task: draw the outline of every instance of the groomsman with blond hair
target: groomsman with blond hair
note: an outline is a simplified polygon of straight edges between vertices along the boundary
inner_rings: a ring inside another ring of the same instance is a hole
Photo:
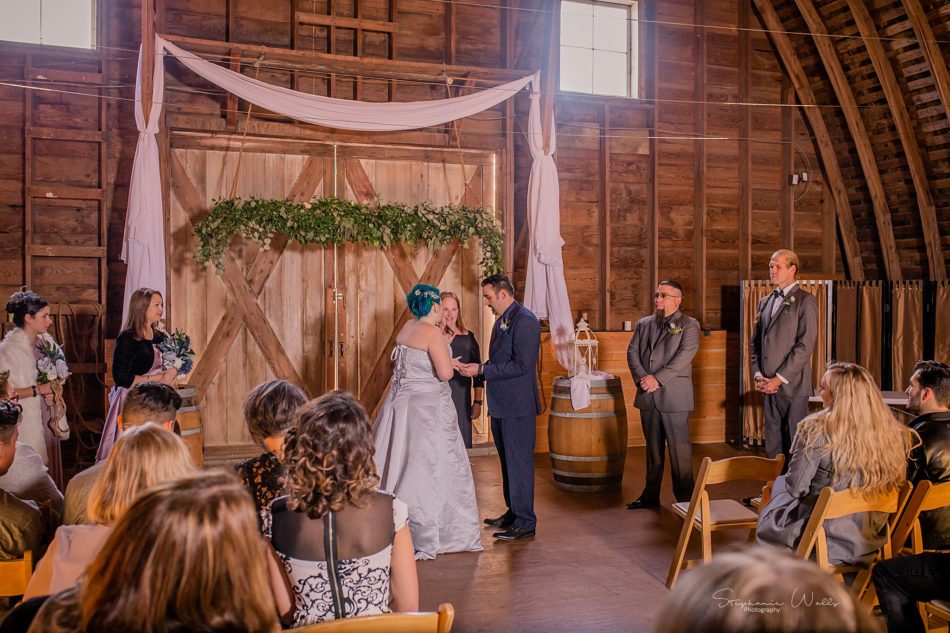
[[[811,294],[800,288],[797,280],[800,264],[798,256],[792,250],[780,249],[772,255],[769,265],[770,280],[775,287],[772,293],[760,301],[757,308],[758,317],[751,341],[751,362],[756,390],[764,395],[764,430],[766,451],[769,457],[784,453],[786,470],[790,459],[792,443],[799,423],[807,413],[808,399],[813,393],[811,357],[817,338],[817,302]]]

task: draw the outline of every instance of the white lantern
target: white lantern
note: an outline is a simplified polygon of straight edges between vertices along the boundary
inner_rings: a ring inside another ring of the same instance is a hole
[[[598,369],[598,342],[593,332],[585,319],[581,318],[578,322],[572,338],[573,354],[569,374],[570,378],[583,373],[591,373]]]

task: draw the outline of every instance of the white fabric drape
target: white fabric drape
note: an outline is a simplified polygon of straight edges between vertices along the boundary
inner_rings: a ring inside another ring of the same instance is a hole
[[[122,323],[126,322],[130,296],[136,289],[146,287],[157,290],[166,298],[164,222],[158,143],[156,137],[158,130],[163,101],[164,71],[158,60],[162,59],[162,45],[160,39],[155,39],[156,61],[153,77],[152,96],[147,127],[145,122],[142,98],[142,51],[140,51],[135,93],[134,117],[139,135],[132,170],[129,199],[121,255],[121,259],[127,263],[127,273],[124,293]]]
[[[544,154],[539,110],[538,73],[469,95],[439,100],[416,102],[375,103],[338,99],[303,93],[265,83],[207,61],[156,36],[156,63],[152,106],[147,130],[142,115],[141,92],[141,54],[136,89],[136,122],[140,133],[133,171],[122,259],[128,262],[125,309],[132,291],[143,286],[165,291],[165,252],[159,155],[156,137],[162,100],[164,52],[177,59],[188,68],[208,81],[264,109],[302,121],[326,127],[365,131],[392,131],[425,128],[474,115],[512,97],[528,84],[532,85],[529,127],[529,140],[533,159],[528,202],[531,233],[526,305],[540,317],[549,319],[559,362],[566,367],[569,356],[564,347],[573,329],[560,252],[558,179],[553,157],[553,128],[550,153]]]
[[[544,142],[540,111],[540,97],[536,82],[531,89],[528,140],[533,160],[529,178],[528,198],[529,246],[524,304],[539,317],[548,319],[552,342],[558,362],[566,369],[570,369],[570,362],[573,351],[571,340],[574,329],[563,268],[562,247],[564,243],[560,233],[559,188],[557,169],[553,157],[556,147],[556,137],[552,111],[548,154],[544,153]]]

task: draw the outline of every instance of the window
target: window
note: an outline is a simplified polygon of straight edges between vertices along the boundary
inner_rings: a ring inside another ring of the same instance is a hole
[[[561,0],[560,46],[560,90],[567,91],[636,98],[638,85],[637,62],[637,2],[630,0]]]
[[[95,0],[0,0],[0,40],[76,48],[94,48],[96,44],[95,39]]]

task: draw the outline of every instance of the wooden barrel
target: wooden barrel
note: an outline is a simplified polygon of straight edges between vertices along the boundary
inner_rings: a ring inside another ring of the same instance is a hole
[[[620,378],[591,381],[591,402],[588,407],[576,411],[572,408],[570,379],[558,376],[555,380],[549,415],[548,434],[554,482],[559,489],[581,492],[598,492],[620,490],[625,461],[627,441],[627,419]]]
[[[190,387],[180,387],[177,391],[182,398],[182,405],[179,409],[176,416],[179,433],[187,445],[197,468],[203,468],[203,440],[204,436],[200,409],[197,398],[197,389]]]

